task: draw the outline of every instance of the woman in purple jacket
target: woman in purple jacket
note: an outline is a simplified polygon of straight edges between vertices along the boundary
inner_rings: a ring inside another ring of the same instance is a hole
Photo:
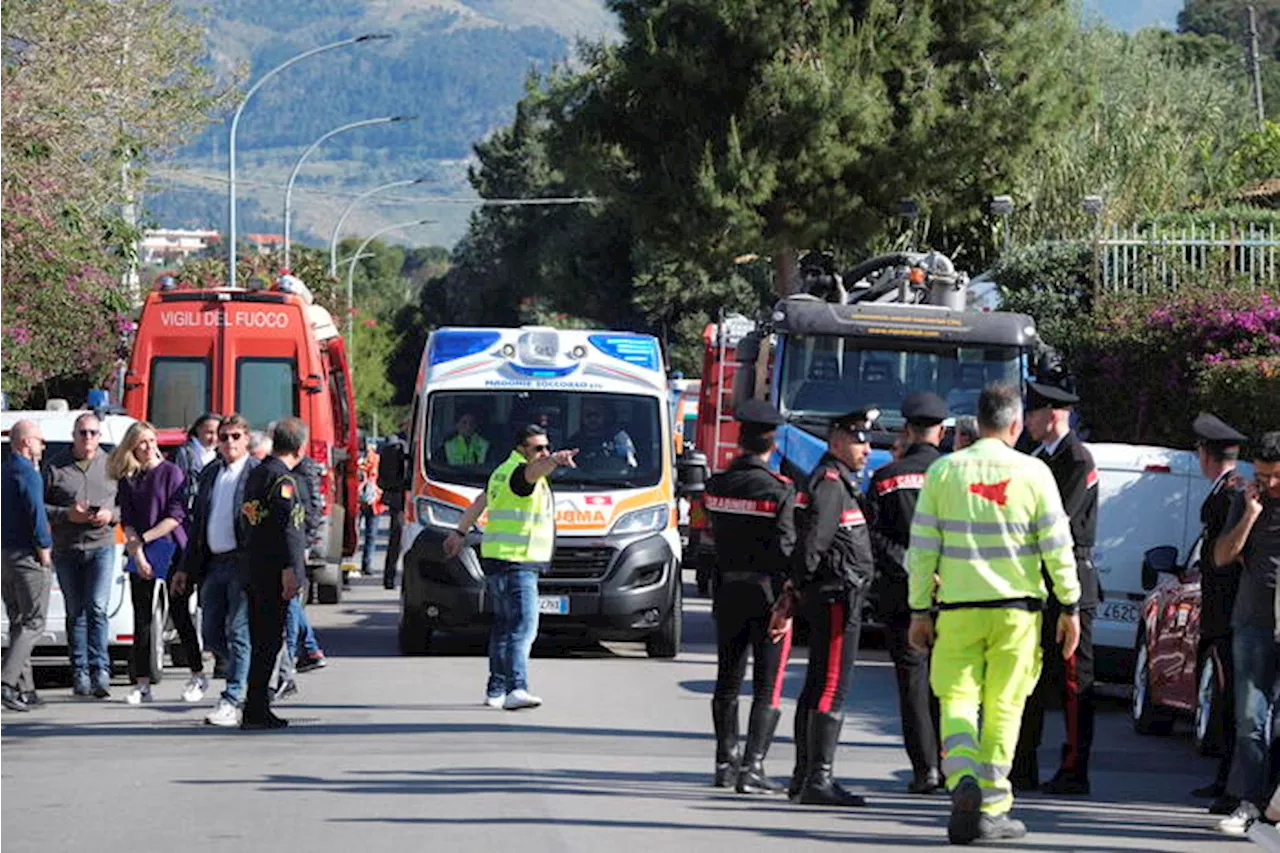
[[[186,515],[186,493],[182,469],[161,457],[153,426],[140,420],[130,427],[119,446],[112,451],[108,463],[108,474],[119,481],[118,496],[121,522],[125,531],[134,619],[132,670],[135,686],[125,701],[134,705],[152,701],[151,682],[153,677],[151,655],[152,644],[160,639],[152,636],[152,616],[156,582],[163,580],[186,544],[186,532],[182,524]],[[192,674],[183,694],[186,701],[199,701],[209,684],[202,671],[202,658],[197,636],[186,606],[169,609],[181,639]],[[187,698],[197,692],[195,700]]]

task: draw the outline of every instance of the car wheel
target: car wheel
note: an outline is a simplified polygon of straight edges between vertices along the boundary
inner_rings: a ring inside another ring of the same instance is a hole
[[[1205,661],[1201,669],[1197,695],[1197,706],[1194,721],[1194,735],[1197,748],[1202,755],[1211,756],[1220,754],[1222,748],[1224,720],[1222,718],[1223,703],[1217,663],[1210,655]]]
[[[1139,630],[1135,652],[1135,666],[1133,688],[1131,703],[1131,713],[1135,732],[1141,735],[1168,734],[1171,730],[1172,721],[1166,712],[1154,704],[1149,684],[1149,660],[1145,635],[1145,631]]]
[[[670,659],[675,658],[680,650],[682,634],[682,583],[677,583],[674,597],[670,610],[657,631],[646,639],[646,652],[650,658]]]

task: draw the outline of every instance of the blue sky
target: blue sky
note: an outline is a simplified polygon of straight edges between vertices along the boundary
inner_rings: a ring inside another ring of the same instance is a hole
[[[1099,13],[1111,26],[1121,29],[1131,31],[1145,27],[1158,26],[1175,30],[1177,16],[1183,7],[1183,0],[1084,0],[1083,5],[1087,13]]]

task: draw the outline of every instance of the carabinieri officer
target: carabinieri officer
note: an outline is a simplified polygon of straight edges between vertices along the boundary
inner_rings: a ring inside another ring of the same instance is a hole
[[[779,720],[783,678],[792,640],[789,623],[773,637],[769,631],[772,607],[782,594],[796,537],[794,518],[796,489],[790,480],[767,467],[775,445],[775,429],[784,421],[776,409],[765,401],[751,400],[739,407],[735,417],[741,422],[738,443],[742,451],[727,470],[709,479],[703,503],[710,515],[715,543],[716,567],[713,611],[718,645],[718,672],[711,708],[716,736],[715,787],[727,787],[735,783],[739,793],[779,793],[786,789],[766,776],[763,764]],[[753,695],[745,752],[740,761],[738,750],[738,694],[744,677],[748,647],[753,659]]]

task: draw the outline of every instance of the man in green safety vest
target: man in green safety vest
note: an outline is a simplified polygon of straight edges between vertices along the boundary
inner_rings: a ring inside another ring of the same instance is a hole
[[[488,441],[476,432],[477,418],[473,412],[465,410],[459,415],[455,428],[455,433],[444,441],[444,454],[448,465],[481,465],[486,462],[490,445]]]
[[[966,449],[942,458],[929,467],[912,522],[907,560],[911,617],[908,641],[920,651],[932,648],[931,684],[941,707],[942,769],[953,800],[947,836],[952,844],[1024,837],[1025,825],[1008,817],[1014,800],[1009,778],[1025,701],[1036,685],[1041,670],[1041,613],[1048,593],[1040,571],[1043,564],[1061,608],[1056,633],[1065,660],[1074,653],[1081,632],[1077,604],[1081,594],[1068,520],[1054,479],[1046,463],[1012,449],[1022,430],[1022,403],[1016,387],[994,383],[983,390],[978,400],[979,441]]]
[[[560,466],[575,467],[576,449],[552,452],[545,429],[532,423],[517,431],[516,445],[509,457],[490,474],[486,490],[475,499],[444,543],[444,554],[451,559],[460,553],[467,532],[487,508],[488,515],[480,552],[493,619],[489,645],[490,673],[484,703],[490,707],[514,710],[541,706],[542,700],[528,691],[527,674],[528,659],[538,628],[538,575],[550,565],[554,548],[555,532],[554,498],[547,476]]]

